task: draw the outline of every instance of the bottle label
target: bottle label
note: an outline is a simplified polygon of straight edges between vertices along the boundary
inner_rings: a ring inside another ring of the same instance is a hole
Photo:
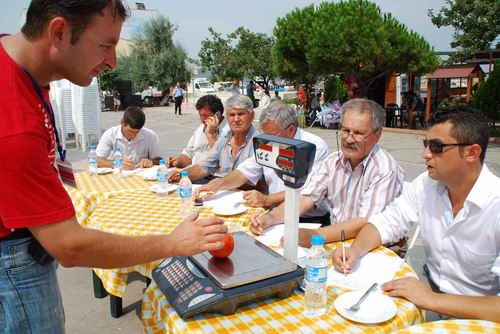
[[[117,167],[121,167],[122,165],[122,158],[115,158],[113,161],[114,166]]]
[[[182,198],[191,198],[192,194],[192,187],[179,187],[179,196]]]
[[[97,162],[97,158],[95,157],[89,157],[88,159],[88,163],[91,164],[96,164]]]
[[[157,182],[161,183],[165,183],[167,180],[167,174],[163,172],[158,171],[157,174]]]
[[[306,279],[308,282],[317,283],[326,283],[327,281],[327,267],[319,267],[321,268],[307,266],[306,271]]]

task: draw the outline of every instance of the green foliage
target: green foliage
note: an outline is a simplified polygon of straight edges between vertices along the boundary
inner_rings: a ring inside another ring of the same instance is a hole
[[[100,75],[99,79],[100,85],[101,90],[105,91],[112,92],[113,89],[112,84],[113,81],[119,79],[119,75],[118,71],[108,69],[104,71]]]
[[[200,58],[202,67],[208,69],[213,75],[217,81],[226,81],[234,79],[240,79],[244,77],[261,77],[267,83],[274,78],[271,52],[274,40],[263,33],[254,33],[243,27],[239,27],[225,38],[210,27],[209,30],[211,36],[202,40],[202,46],[198,54]]]
[[[287,104],[300,105],[301,104],[299,98],[291,98],[289,99],[283,99],[279,102],[285,103],[283,104]]]
[[[323,2],[318,7],[310,6],[295,10],[278,20],[273,32],[276,38],[276,42],[273,52],[273,60],[278,74],[288,79],[302,80],[337,73],[342,73],[347,76],[353,75],[357,77],[362,92],[372,79],[383,73],[387,74],[394,70],[401,72],[411,71],[417,75],[432,72],[440,65],[433,49],[421,36],[409,30],[389,14],[382,14],[379,7],[367,0],[351,0],[339,2]]]
[[[491,121],[498,121],[500,118],[500,105],[498,101],[500,94],[500,61],[495,63],[494,69],[489,75],[488,79],[482,83],[476,92],[473,97],[473,102],[475,107],[485,114]]]
[[[451,47],[457,48],[457,54],[453,55],[451,60],[461,60],[473,56],[475,52],[488,50],[492,47],[492,43],[500,33],[500,0],[446,0],[446,6],[441,8],[438,13],[434,14],[432,10],[427,11],[432,21],[437,27],[450,26],[455,30]],[[495,48],[500,47],[499,42]]]
[[[324,90],[325,102],[329,102],[338,100],[341,101],[348,101],[348,96],[347,91],[339,76],[331,76],[325,81]]]
[[[116,78],[127,80],[132,80],[135,91],[141,91],[149,86],[155,86],[159,89],[166,89],[177,82],[186,82],[190,80],[190,72],[188,68],[188,57],[186,52],[180,45],[173,42],[173,35],[177,28],[167,17],[161,15],[151,19],[143,25],[142,30],[135,38],[131,54],[129,56],[119,57],[115,77]]]

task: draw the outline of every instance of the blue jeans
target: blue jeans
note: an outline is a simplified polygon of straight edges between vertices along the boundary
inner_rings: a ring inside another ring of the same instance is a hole
[[[57,262],[55,261],[43,266],[34,261],[28,250],[32,237],[11,240],[0,240],[0,333],[10,334],[39,333],[64,333],[64,314],[61,297],[56,274]]]

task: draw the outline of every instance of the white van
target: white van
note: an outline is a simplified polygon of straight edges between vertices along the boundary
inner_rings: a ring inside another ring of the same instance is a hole
[[[212,84],[205,79],[207,78],[197,78],[195,79],[194,80],[194,93],[208,94],[215,93],[215,90]]]

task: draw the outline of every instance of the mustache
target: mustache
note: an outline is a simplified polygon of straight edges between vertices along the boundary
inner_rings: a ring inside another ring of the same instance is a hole
[[[342,148],[351,149],[355,149],[357,148],[355,143],[351,144],[345,143],[346,142],[342,143]]]

